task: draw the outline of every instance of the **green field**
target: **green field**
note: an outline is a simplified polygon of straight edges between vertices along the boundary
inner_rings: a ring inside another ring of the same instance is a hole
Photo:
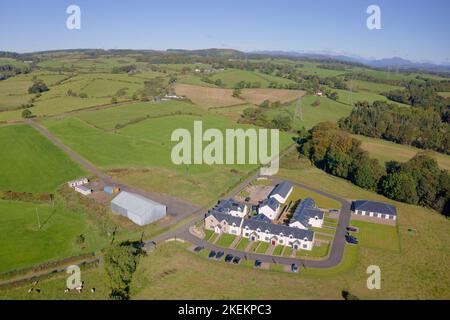
[[[249,82],[254,83],[259,83],[261,86],[261,88],[267,88],[272,83],[283,84],[287,84],[294,83],[293,81],[286,79],[253,71],[233,70],[228,70],[214,74],[211,78],[214,82],[219,79],[223,82],[225,88],[233,88],[241,81]]]
[[[298,201],[308,198],[312,198],[315,202],[317,207],[324,209],[340,209],[341,205],[338,201],[329,198],[312,191],[296,186],[295,185],[292,192],[286,201],[287,204],[291,202],[291,200],[293,205]]]
[[[398,144],[380,139],[371,138],[359,135],[353,135],[353,137],[361,141],[363,149],[369,152],[370,156],[377,159],[382,163],[385,163],[391,161],[406,162],[412,158],[418,153],[425,151],[411,146]],[[450,156],[440,153],[432,151],[428,151],[427,153],[436,160],[441,168],[446,170],[450,170]]]
[[[181,115],[159,118],[151,118],[128,126],[114,132],[109,132],[93,127],[95,112],[89,112],[88,116],[93,123],[88,124],[75,117],[61,120],[50,120],[43,122],[46,127],[72,149],[87,159],[95,165],[107,171],[124,182],[149,191],[161,192],[188,199],[192,202],[204,205],[216,198],[241,179],[242,175],[257,167],[253,165],[234,165],[212,166],[204,165],[178,166],[171,162],[171,149],[177,143],[169,141],[174,130],[180,128],[185,128],[192,132],[194,120],[202,120],[204,129],[213,128],[225,129],[238,127],[235,123],[225,118],[207,115],[201,117],[195,116]],[[290,143],[289,135],[281,135],[281,149],[287,147]],[[105,123],[99,115],[101,125],[105,126],[114,125],[115,121]],[[238,126],[246,129],[250,126]],[[109,119],[116,117],[110,114]]]
[[[2,148],[0,155],[0,162],[1,166],[0,175],[0,190],[8,191],[33,192],[52,192],[60,185],[70,180],[86,174],[78,165],[74,164],[68,156],[47,140],[31,127],[26,125],[9,125],[7,126],[0,126],[0,144]]]
[[[324,97],[317,97],[308,95],[301,99],[301,103],[299,106],[298,102],[290,103],[288,106],[267,111],[266,114],[269,119],[273,118],[279,114],[286,114],[294,118],[293,126],[293,130],[298,130],[304,127],[308,130],[319,123],[328,121],[335,122],[341,118],[348,116],[352,112],[352,107],[348,105],[334,101]],[[320,106],[312,106],[315,101],[320,101]]]
[[[359,239],[359,245],[370,248],[377,248],[385,250],[399,251],[400,248],[398,236],[396,227],[387,225],[371,223],[362,221],[357,221],[355,220],[350,222],[352,226],[358,227],[359,232],[352,234]]]
[[[59,203],[55,205],[4,201],[0,201],[0,272],[9,271],[13,269],[22,268],[52,260],[91,252],[100,248],[108,241],[100,235],[96,227],[90,222],[85,214],[71,212],[64,208],[63,204]],[[76,237],[82,234],[85,238],[84,248],[76,242]],[[41,224],[40,230],[38,223],[38,216]]]

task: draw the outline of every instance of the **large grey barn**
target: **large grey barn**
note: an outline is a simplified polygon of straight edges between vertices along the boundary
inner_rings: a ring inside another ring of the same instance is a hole
[[[111,203],[111,207],[112,211],[128,218],[136,224],[140,226],[149,224],[166,216],[167,209],[166,206],[144,197],[137,194],[132,193],[123,191],[118,196],[113,199]]]

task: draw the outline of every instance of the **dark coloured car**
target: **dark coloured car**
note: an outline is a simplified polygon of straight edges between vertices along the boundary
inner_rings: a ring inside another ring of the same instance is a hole
[[[262,264],[263,263],[259,260],[255,260],[254,267],[256,268],[260,268]]]
[[[347,231],[352,232],[357,232],[357,228],[349,226],[348,228],[347,226]]]
[[[218,253],[217,251],[216,258],[217,260],[221,259],[224,255],[224,252],[223,251],[219,251]]]
[[[193,251],[197,253],[198,253],[205,248],[202,248],[204,247],[198,246],[196,247],[195,247]]]
[[[226,254],[225,260],[224,258],[225,262],[229,263],[232,262],[233,258],[233,255],[229,254],[227,256]]]
[[[297,265],[296,264],[292,264],[291,267],[291,271],[295,273],[298,273],[299,269]]]
[[[245,200],[245,202],[248,202],[252,199],[250,197],[246,197]]]
[[[210,251],[209,256],[208,254],[208,258],[212,259],[213,258],[216,256],[216,252],[214,251]]]
[[[349,235],[347,235],[346,238],[347,243],[354,244],[358,244],[359,242],[357,238]]]
[[[335,209],[330,209],[329,212],[332,213],[339,213],[339,210]]]
[[[232,262],[235,264],[239,264],[241,259],[242,258],[240,258],[236,256],[236,258],[235,256]]]

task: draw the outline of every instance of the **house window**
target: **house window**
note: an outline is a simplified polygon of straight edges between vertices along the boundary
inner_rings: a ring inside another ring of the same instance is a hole
[[[303,248],[306,249],[307,249],[308,245],[307,247],[307,244],[303,244]]]
[[[249,233],[247,232],[243,235],[246,237],[250,236],[249,235]]]
[[[283,244],[283,240],[281,238],[279,241],[279,244],[283,245],[281,244]]]

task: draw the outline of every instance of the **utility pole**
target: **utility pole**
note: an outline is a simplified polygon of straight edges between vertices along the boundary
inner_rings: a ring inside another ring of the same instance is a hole
[[[351,77],[350,86],[350,106],[353,106],[353,101],[352,97],[353,93],[353,76]]]

